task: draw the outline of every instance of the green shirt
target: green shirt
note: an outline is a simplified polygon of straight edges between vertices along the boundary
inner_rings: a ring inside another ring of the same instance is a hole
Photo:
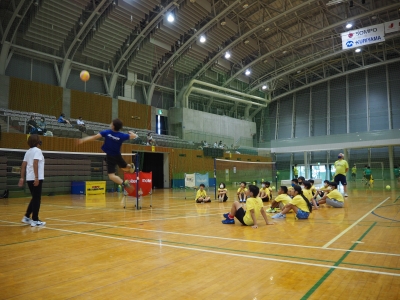
[[[394,171],[395,176],[400,176],[400,169],[399,168],[395,168]]]
[[[368,175],[366,176],[371,175],[372,172],[371,169],[366,169],[365,171],[365,175]]]

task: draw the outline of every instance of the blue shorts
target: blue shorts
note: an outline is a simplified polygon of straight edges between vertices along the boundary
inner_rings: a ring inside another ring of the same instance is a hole
[[[298,209],[297,212],[296,217],[299,219],[308,219],[310,213],[308,212],[303,211],[300,209]]]

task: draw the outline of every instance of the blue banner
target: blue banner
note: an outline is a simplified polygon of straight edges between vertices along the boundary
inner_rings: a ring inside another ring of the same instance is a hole
[[[198,187],[199,187],[200,184],[204,184],[207,188],[209,185],[209,178],[208,173],[205,174],[195,173],[195,186]]]

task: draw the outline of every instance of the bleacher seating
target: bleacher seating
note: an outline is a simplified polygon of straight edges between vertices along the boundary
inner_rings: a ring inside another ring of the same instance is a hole
[[[6,122],[10,122],[10,126],[16,129],[22,133],[26,133],[26,124],[32,114],[37,120],[44,116],[47,125],[46,129],[52,132],[54,136],[70,138],[81,138],[84,134],[75,126],[77,119],[71,118],[70,120],[72,127],[69,124],[57,123],[57,117],[48,115],[31,112],[26,112],[0,108],[0,117]],[[191,149],[196,149],[196,144],[183,140],[176,136],[166,135],[153,135],[157,146],[178,148]],[[124,127],[123,132],[132,131],[138,134],[139,139],[127,141],[127,143],[146,145],[147,139],[147,134],[152,131],[145,129],[140,129],[128,127]],[[84,120],[86,128],[86,135],[93,135],[105,129],[109,128],[109,124],[95,122]]]

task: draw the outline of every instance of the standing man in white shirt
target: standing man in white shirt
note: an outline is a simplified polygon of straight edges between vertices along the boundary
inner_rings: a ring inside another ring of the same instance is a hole
[[[42,145],[39,135],[35,134],[29,136],[28,140],[28,144],[30,148],[25,154],[21,168],[21,177],[19,181],[18,186],[23,187],[25,178],[31,193],[32,198],[29,204],[25,215],[21,221],[26,224],[30,224],[32,228],[33,227],[40,227],[45,226],[46,222],[39,221],[39,213],[41,201],[42,186],[44,178],[44,167],[45,161],[42,152],[38,147]]]

